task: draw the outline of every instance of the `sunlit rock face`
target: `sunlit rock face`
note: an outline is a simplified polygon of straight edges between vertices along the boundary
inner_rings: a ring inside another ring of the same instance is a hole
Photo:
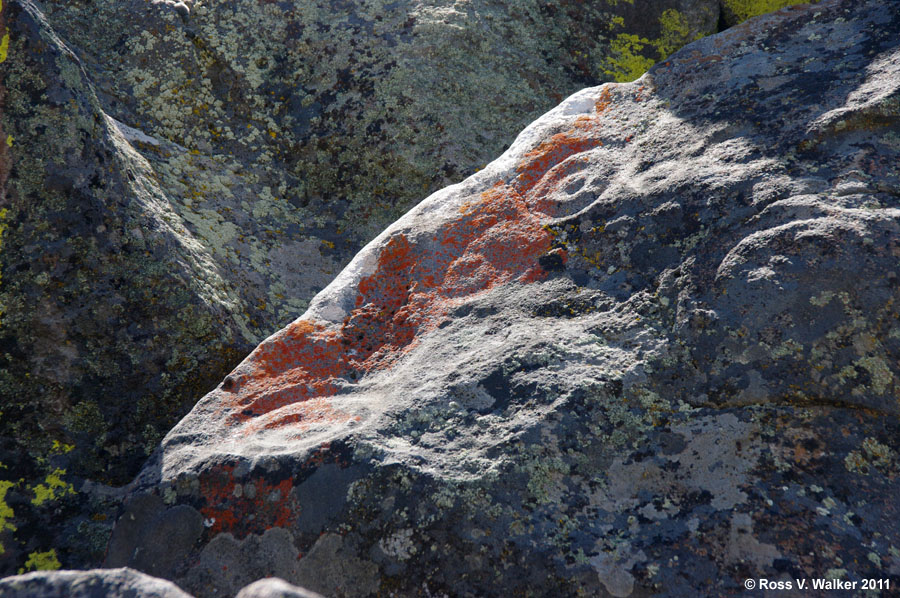
[[[690,45],[634,82],[581,90],[525,129],[505,154],[468,180],[437,192],[377,236],[317,298],[302,317],[267,339],[173,429],[137,481],[109,546],[107,565],[129,565],[172,580],[200,596],[232,592],[259,577],[274,575],[330,596],[411,596],[740,595],[746,578],[880,577],[900,570],[897,506],[900,327],[897,314],[900,213],[900,4],[845,0],[782,11]]]

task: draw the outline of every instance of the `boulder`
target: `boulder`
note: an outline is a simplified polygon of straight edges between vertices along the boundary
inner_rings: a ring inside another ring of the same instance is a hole
[[[37,571],[26,574],[0,579],[0,594],[6,598],[192,598],[170,581],[158,579],[128,568],[83,571]]]
[[[0,579],[0,594],[5,598],[192,598],[170,581],[159,579],[129,568],[97,569],[85,571],[38,571]],[[257,581],[239,591],[235,598],[322,598],[322,596],[276,578],[265,578]]]
[[[272,575],[329,596],[711,596],[742,595],[748,585],[818,578],[857,581],[900,574],[898,515],[900,348],[898,271],[900,244],[900,11],[891,0],[829,0],[765,16],[687,46],[634,82],[580,90],[526,128],[504,154],[478,173],[429,197],[370,242],[294,322],[265,340],[173,429],[135,482],[111,540],[107,565],[148,567],[202,597],[233,593],[253,579]],[[171,544],[165,557],[142,561],[141,550],[159,546],[156,531],[175,521],[192,521],[192,536]]]
[[[4,179],[0,255],[0,406],[0,565],[5,573],[14,572],[38,555],[53,551],[51,562],[74,550],[69,566],[100,562],[112,522],[104,520],[109,493],[80,494],[85,477],[97,483],[125,484],[147,459],[177,413],[189,410],[195,396],[208,391],[257,341],[246,325],[245,303],[222,274],[223,267],[176,214],[147,160],[133,148],[143,137],[104,113],[81,62],[54,32],[32,2],[3,2],[2,111],[0,170]],[[65,530],[57,524],[68,519]]]
[[[8,100],[0,116],[0,230],[7,230],[0,258],[0,308],[6,315],[0,335],[0,397],[10,406],[0,427],[3,455],[26,455],[5,478],[17,528],[14,551],[0,553],[0,571],[13,572],[32,554],[58,548],[45,531],[65,519],[91,541],[58,546],[63,565],[75,567],[95,565],[109,527],[104,519],[111,494],[96,483],[118,486],[130,480],[166,431],[261,340],[304,312],[309,302],[369,240],[426,194],[477,171],[509,145],[514,133],[573,90],[605,80],[631,80],[690,40],[786,2],[694,0],[588,3],[573,0],[451,3],[444,0],[411,3],[239,0],[230,2],[117,0],[8,0],[0,13],[5,33],[0,73]],[[54,488],[53,500],[31,504],[37,487]]]
[[[288,583],[281,579],[275,578],[265,578],[255,582],[244,588],[237,594],[235,598],[322,598],[322,596],[315,593]]]
[[[8,0],[0,7],[0,314],[0,464],[0,501],[4,514],[0,530],[0,572],[12,573],[44,553],[68,568],[98,565],[108,537],[115,490],[133,478],[165,433],[263,339],[297,317],[361,247],[427,193],[468,176],[505,149],[517,131],[570,92],[601,79],[633,77],[687,41],[716,30],[720,11],[717,0],[655,0],[643,3],[521,2],[338,3],[321,1],[147,2],[143,0],[46,1]]]

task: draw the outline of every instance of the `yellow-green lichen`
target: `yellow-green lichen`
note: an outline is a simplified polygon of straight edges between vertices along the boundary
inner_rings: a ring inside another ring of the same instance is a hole
[[[7,31],[0,40],[0,63],[5,62],[8,54],[8,49],[10,37],[8,31]]]
[[[793,5],[798,4],[797,0],[723,0],[723,6],[726,16],[726,20],[729,25],[733,25],[744,21],[750,18],[758,16]]]
[[[662,60],[689,42],[703,36],[699,33],[692,36],[689,21],[675,9],[666,9],[659,18],[661,32],[659,38],[652,40],[627,33],[620,33],[611,42],[609,55],[601,66],[604,73],[618,82],[627,82],[635,80],[650,68],[658,60]],[[658,58],[654,59],[649,56],[655,54]]]
[[[551,456],[530,455],[527,461],[521,465],[522,469],[528,476],[527,488],[530,494],[538,504],[548,504],[559,498],[560,482],[569,472],[569,466],[561,459],[555,455]]]
[[[692,40],[690,24],[686,18],[676,10],[672,9],[667,9],[660,15],[659,22],[661,26],[661,36],[653,44],[659,53],[661,59],[665,58],[679,49],[687,43]],[[698,33],[692,39],[698,39],[703,36]]]
[[[48,550],[50,551],[40,552],[37,551],[30,553],[24,567],[19,570],[20,574],[30,571],[49,571],[61,569],[61,563],[59,562],[55,549]]]
[[[53,440],[51,451],[52,454],[66,454],[74,450],[75,446],[73,445],[62,443],[57,440]]]
[[[72,485],[62,480],[61,476],[65,475],[65,470],[57,468],[45,476],[44,483],[38,485],[32,488],[35,495],[31,502],[34,506],[39,506],[48,501],[56,500],[67,495],[74,495],[75,491]]]
[[[855,450],[849,453],[844,460],[845,467],[849,471],[866,475],[870,473],[872,468],[883,469],[888,468],[895,459],[895,453],[891,448],[879,442],[875,438],[867,437],[863,442],[860,450]]]
[[[648,39],[632,34],[621,33],[612,41],[610,48],[611,54],[607,61],[607,65],[603,67],[603,72],[612,77],[618,82],[627,82],[637,79],[653,65],[656,61],[641,54],[650,43]]]
[[[16,527],[9,522],[14,516],[14,512],[10,506],[6,503],[5,498],[7,493],[15,484],[9,481],[0,481],[0,533],[7,531],[15,531]],[[5,554],[5,547],[0,542],[0,555]]]
[[[883,395],[890,388],[893,383],[893,375],[889,366],[884,360],[877,356],[868,355],[860,359],[857,363],[868,371],[871,381],[871,388],[878,394]]]

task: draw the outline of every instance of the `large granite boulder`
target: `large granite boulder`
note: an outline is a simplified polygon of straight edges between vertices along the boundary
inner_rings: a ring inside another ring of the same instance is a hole
[[[528,127],[501,157],[463,182],[435,193],[374,239],[311,304],[305,315],[266,340],[176,426],[134,484],[108,547],[107,566],[128,565],[171,580],[199,596],[225,595],[262,576],[276,576],[330,596],[717,596],[742,594],[746,583],[818,578],[855,581],[899,575],[900,385],[900,37],[900,4],[889,0],[831,0],[757,19],[682,49],[634,82],[581,90]]]
[[[266,336],[297,317],[363,245],[428,192],[469,175],[502,151],[519,129],[570,92],[601,79],[633,77],[687,41],[716,30],[721,12],[716,0],[657,0],[641,3],[522,2],[428,3],[235,2],[57,1],[6,0],[0,10],[0,411],[0,573],[42,566],[84,567],[100,562],[110,529],[109,512],[120,495],[103,485],[121,485],[132,479],[165,432]]]

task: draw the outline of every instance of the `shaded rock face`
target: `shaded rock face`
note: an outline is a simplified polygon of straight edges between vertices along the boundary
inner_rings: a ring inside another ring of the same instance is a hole
[[[104,113],[78,60],[49,27],[37,9],[29,2],[4,2],[2,9],[4,24],[2,74],[3,193],[0,298],[0,461],[3,465],[0,477],[0,560],[6,573],[27,566],[59,564],[58,555],[71,549],[80,554],[79,564],[101,559],[109,532],[100,494],[93,505],[80,504],[73,482],[80,475],[107,482],[124,482],[143,464],[175,413],[189,409],[192,396],[207,391],[254,342],[242,323],[242,303],[233,296],[214,256],[176,215],[150,166],[128,141],[134,135]],[[74,511],[81,514],[63,530],[54,524]]]
[[[717,0],[655,0],[636,7],[629,2],[477,3],[189,2],[181,3],[105,0],[88,2],[7,0],[2,7],[0,151],[0,313],[0,399],[0,462],[13,469],[0,474],[10,514],[0,526],[0,571],[14,572],[34,555],[51,551],[68,567],[96,564],[110,529],[103,517],[114,494],[93,492],[93,482],[120,485],[131,479],[168,429],[266,336],[297,317],[365,243],[427,193],[471,174],[506,147],[516,131],[570,92],[601,79],[632,77],[689,40],[716,30],[720,12]]]
[[[26,409],[15,411],[33,395],[41,398],[40,408],[61,417],[67,408],[77,407],[68,431],[75,436],[83,429],[78,420],[99,417],[102,422],[111,420],[103,409],[129,411],[117,424],[138,409],[163,413],[201,384],[185,378],[198,375],[192,363],[210,360],[208,368],[217,369],[215,352],[232,361],[242,333],[230,317],[233,308],[217,263],[174,214],[145,160],[133,150],[118,124],[102,112],[81,67],[30,4],[7,4],[12,56],[5,68],[4,129],[10,173],[4,207],[2,299],[4,352],[3,393],[6,425],[27,427],[27,418],[45,415]],[[84,428],[84,433],[113,435],[124,431]],[[184,353],[173,353],[168,344],[183,348]],[[145,413],[142,419],[149,424],[151,413]]]
[[[527,128],[504,155],[476,175],[431,196],[371,242],[313,302],[305,315],[266,340],[172,430],[137,482],[110,544],[107,565],[148,567],[202,597],[235,591],[256,577],[276,576],[330,596],[739,595],[745,578],[877,578],[900,572],[897,525],[900,340],[897,309],[900,209],[900,5],[891,1],[830,1],[761,18],[684,48],[634,83],[583,89]],[[153,532],[175,520],[193,521],[193,535],[170,545],[166,558],[141,559],[158,541]]]

